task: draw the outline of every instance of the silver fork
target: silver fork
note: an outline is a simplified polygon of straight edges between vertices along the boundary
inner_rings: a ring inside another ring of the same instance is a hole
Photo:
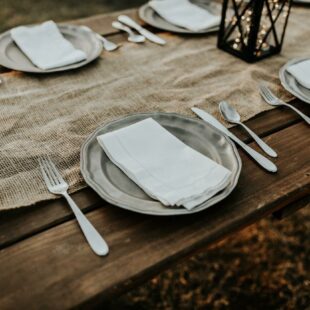
[[[107,244],[105,241],[81,211],[72,199],[67,192],[69,186],[68,185],[61,176],[53,162],[48,158],[40,158],[39,163],[43,177],[48,189],[51,193],[61,195],[65,197],[73,212],[90,246],[95,253],[100,256],[108,255],[109,249]]]
[[[280,106],[282,105],[290,108],[296,112],[298,114],[309,124],[310,124],[310,118],[300,111],[293,106],[283,101],[274,95],[268,87],[263,84],[260,84],[259,89],[260,89],[260,93],[266,102],[274,106]]]

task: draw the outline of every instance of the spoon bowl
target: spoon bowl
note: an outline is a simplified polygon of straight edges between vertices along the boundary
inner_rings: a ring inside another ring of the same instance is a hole
[[[144,36],[136,34],[128,27],[117,21],[113,21],[112,24],[113,28],[124,31],[128,33],[128,41],[135,43],[142,43],[146,40]]]
[[[97,39],[102,43],[105,50],[109,52],[113,51],[119,48],[120,46],[119,44],[115,44],[115,43],[110,41],[104,37],[99,34],[95,32],[87,26],[84,25],[80,27],[88,32],[93,33],[94,33]]]
[[[145,37],[141,36],[143,35],[130,34],[128,38],[128,41],[135,43],[141,43],[145,42]]]
[[[228,121],[236,124],[240,123],[241,118],[239,114],[228,102],[225,101],[221,101],[219,105],[220,111],[224,118]]]
[[[231,123],[237,124],[243,127],[250,135],[261,148],[265,153],[272,157],[277,157],[277,153],[269,146],[257,135],[249,128],[244,124],[241,121],[241,119],[240,114],[227,102],[224,101],[220,102],[219,107],[221,113],[224,118],[227,121]]]

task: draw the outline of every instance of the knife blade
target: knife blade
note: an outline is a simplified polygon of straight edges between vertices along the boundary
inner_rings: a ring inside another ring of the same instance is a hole
[[[118,21],[134,29],[142,35],[147,39],[152,42],[157,44],[164,45],[166,44],[166,41],[160,37],[154,34],[146,29],[142,27],[132,19],[129,17],[125,15],[122,15],[118,16]]]
[[[265,169],[270,172],[277,172],[277,166],[267,158],[262,155],[250,147],[242,141],[232,133],[223,125],[216,119],[214,117],[203,110],[195,107],[191,110],[203,120],[224,133],[226,135],[245,150],[259,165]]]

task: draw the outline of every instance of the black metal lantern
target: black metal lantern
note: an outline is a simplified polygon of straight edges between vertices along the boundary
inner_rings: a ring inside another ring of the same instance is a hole
[[[248,62],[254,62],[266,57],[280,52],[282,45],[291,5],[291,0],[223,0],[222,17],[218,39],[218,48],[222,49],[234,55],[239,57]]]

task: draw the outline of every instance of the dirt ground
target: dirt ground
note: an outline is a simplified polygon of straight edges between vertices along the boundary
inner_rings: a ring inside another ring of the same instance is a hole
[[[309,244],[310,210],[309,206],[281,221],[266,219],[223,241],[211,249],[192,257],[154,278],[142,286],[124,295],[111,305],[110,309],[229,309],[236,310],[259,309],[310,309],[310,261]],[[60,21],[128,8],[142,4],[145,0],[119,0],[115,1],[101,0],[32,0],[0,0],[0,32],[17,25],[39,22],[49,19]]]
[[[247,310],[290,309],[295,310],[310,309],[310,253],[309,249],[310,205],[283,220],[266,219],[221,242],[211,249],[192,257],[154,278],[142,286],[124,295],[109,308],[114,309],[211,309]]]

